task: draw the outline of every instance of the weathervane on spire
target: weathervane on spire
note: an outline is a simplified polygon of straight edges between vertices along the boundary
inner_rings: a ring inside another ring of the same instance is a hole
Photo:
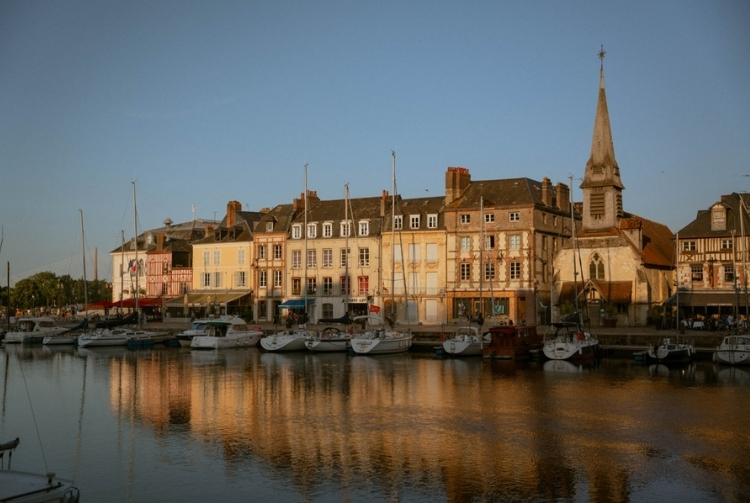
[[[606,54],[606,50],[605,52],[603,48],[603,43],[601,46],[600,52],[598,53],[598,57],[599,57],[601,61],[601,65],[603,66],[603,60]]]

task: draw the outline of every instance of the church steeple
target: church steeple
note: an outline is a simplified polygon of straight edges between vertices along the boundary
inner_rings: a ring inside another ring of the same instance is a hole
[[[603,230],[617,226],[623,214],[622,201],[622,190],[625,188],[620,178],[619,167],[615,158],[612,136],[607,105],[604,81],[603,60],[606,53],[602,47],[598,54],[601,61],[600,72],[600,83],[591,150],[591,155],[586,165],[583,181],[580,187],[583,189],[583,228],[591,230]]]

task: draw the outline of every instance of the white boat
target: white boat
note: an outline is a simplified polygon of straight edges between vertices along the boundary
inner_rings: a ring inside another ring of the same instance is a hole
[[[694,347],[690,344],[676,343],[672,342],[670,338],[665,338],[661,345],[655,345],[649,348],[646,354],[647,360],[663,363],[686,363],[691,361],[695,352]]]
[[[442,348],[445,353],[452,356],[475,356],[482,355],[484,343],[482,335],[477,327],[469,326],[462,326],[457,328],[455,332],[444,340],[442,344]]]
[[[127,346],[131,334],[134,330],[123,327],[116,327],[109,329],[98,329],[93,332],[81,335],[78,339],[78,347],[93,347],[116,346]]]
[[[546,357],[551,360],[564,360],[573,361],[588,360],[596,358],[600,351],[600,346],[598,341],[594,336],[589,333],[584,331],[582,326],[578,322],[572,321],[563,321],[549,325],[555,332],[549,337],[545,336],[543,348],[543,352]]]
[[[401,332],[385,326],[381,318],[373,315],[354,317],[354,323],[364,320],[366,323],[366,327],[364,331],[353,336],[351,340],[351,348],[355,354],[365,354],[370,355],[408,352],[411,347],[412,339],[412,334],[409,332]]]
[[[78,338],[81,334],[80,330],[85,330],[88,326],[88,318],[84,318],[82,322],[75,326],[69,327],[67,331],[52,335],[49,335],[43,338],[42,343],[44,345],[73,345],[77,343]]]
[[[206,323],[208,332],[206,335],[201,335],[193,336],[190,347],[193,349],[218,349],[248,347],[256,346],[263,335],[262,330],[258,327],[251,328],[247,326],[246,322],[240,318],[233,318],[229,320],[211,320]]]
[[[25,344],[42,343],[45,337],[51,336],[63,333],[69,330],[67,327],[62,327],[57,325],[54,319],[47,317],[25,317],[18,320],[16,327],[7,333],[3,339],[3,343],[23,343]]]
[[[175,337],[179,342],[181,347],[190,347],[193,337],[207,334],[207,323],[212,320],[208,319],[201,319],[199,320],[193,320],[189,328],[175,335]]]
[[[56,477],[56,473],[38,474],[11,470],[11,460],[13,452],[20,442],[17,437],[15,440],[0,444],[0,457],[4,457],[7,450],[8,456],[8,469],[0,469],[0,501],[4,502],[9,501],[20,503],[50,503],[54,502],[77,503],[80,499],[80,493],[72,481]]]
[[[321,331],[316,332],[306,339],[305,345],[310,350],[314,352],[340,352],[348,351],[352,337],[352,334],[334,327],[327,327]]]
[[[260,344],[263,349],[270,352],[278,352],[301,351],[306,350],[306,341],[312,336],[311,332],[304,330],[285,330],[265,337],[260,340]]]
[[[750,364],[750,336],[746,335],[730,335],[725,336],[721,344],[717,347],[713,357],[714,361],[721,364],[738,365],[746,365]]]

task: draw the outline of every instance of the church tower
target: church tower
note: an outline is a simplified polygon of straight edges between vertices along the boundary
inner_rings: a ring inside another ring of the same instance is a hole
[[[604,84],[603,59],[606,54],[602,47],[598,55],[601,61],[600,72],[600,83],[591,150],[591,155],[586,165],[583,181],[580,187],[583,192],[583,230],[596,232],[618,227],[623,214],[622,191],[624,187],[621,181],[618,164],[615,158]]]

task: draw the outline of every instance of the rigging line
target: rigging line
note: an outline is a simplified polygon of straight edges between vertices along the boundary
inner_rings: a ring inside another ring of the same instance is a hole
[[[26,392],[27,398],[28,399],[33,421],[39,444],[45,468],[45,472],[49,472],[46,457],[42,443],[37,421],[36,418],[28,387],[22,362],[19,354],[18,360]]]

